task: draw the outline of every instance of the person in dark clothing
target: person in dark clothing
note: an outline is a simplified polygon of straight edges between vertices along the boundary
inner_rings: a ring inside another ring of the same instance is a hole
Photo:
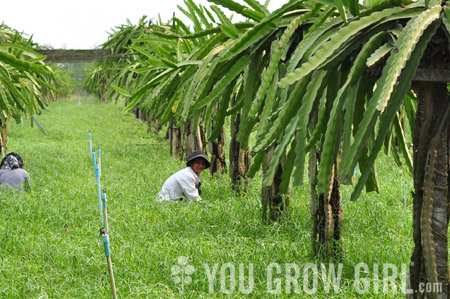
[[[27,190],[31,189],[31,183],[30,178],[27,172],[23,168],[23,161],[21,157],[17,153],[11,152],[6,155],[2,160],[0,164],[0,186],[9,188],[13,188],[20,191]]]

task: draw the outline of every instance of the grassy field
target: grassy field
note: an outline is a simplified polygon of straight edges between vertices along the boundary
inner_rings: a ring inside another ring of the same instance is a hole
[[[121,106],[82,98],[55,102],[37,118],[49,135],[44,135],[36,126],[30,127],[28,122],[10,126],[8,149],[21,155],[32,180],[33,191],[29,194],[6,192],[0,193],[0,298],[109,298],[110,290],[103,245],[99,233],[100,223],[94,171],[89,151],[88,132],[92,132],[93,147],[102,149],[102,187],[107,187],[111,247],[118,297],[125,298],[390,298],[404,298],[401,288],[412,248],[412,201],[408,197],[408,207],[403,207],[404,181],[412,182],[405,168],[398,168],[390,158],[382,157],[378,163],[381,193],[364,194],[356,203],[348,200],[351,189],[347,186],[342,187],[344,215],[344,252],[342,261],[323,262],[327,275],[335,268],[337,278],[332,286],[322,275],[321,261],[312,257],[310,234],[312,224],[309,214],[308,185],[293,189],[290,215],[286,220],[270,225],[261,224],[259,196],[261,180],[255,179],[246,197],[235,196],[230,190],[230,182],[226,175],[214,177],[204,174],[203,193],[204,205],[155,203],[155,197],[166,178],[185,164],[169,156],[169,147],[164,139],[148,131],[147,127],[131,115],[120,113]],[[394,280],[394,285],[383,282],[383,271]],[[363,279],[355,286],[357,277]]]

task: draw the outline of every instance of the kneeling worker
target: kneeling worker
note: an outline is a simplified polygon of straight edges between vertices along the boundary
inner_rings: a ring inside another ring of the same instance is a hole
[[[30,178],[28,174],[23,168],[23,161],[21,157],[17,153],[11,152],[6,155],[3,159],[0,164],[0,186],[3,186],[16,189],[22,191],[31,189],[31,185]]]
[[[166,180],[158,196],[157,201],[162,201],[166,200],[179,201],[186,199],[194,201],[201,201],[201,191],[200,186],[201,178],[200,173],[205,169],[210,168],[210,163],[207,158],[207,156],[203,151],[196,150],[190,154],[187,161],[186,168],[182,169],[171,176]]]

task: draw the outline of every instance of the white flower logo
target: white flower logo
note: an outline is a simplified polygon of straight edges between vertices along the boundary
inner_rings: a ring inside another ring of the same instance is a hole
[[[179,265],[175,265],[171,267],[171,272],[173,276],[174,282],[177,284],[181,284],[181,291],[183,294],[184,290],[184,285],[188,285],[192,282],[192,278],[189,276],[192,275],[195,271],[195,267],[191,265],[188,265],[188,258],[184,256],[180,256],[176,259]]]

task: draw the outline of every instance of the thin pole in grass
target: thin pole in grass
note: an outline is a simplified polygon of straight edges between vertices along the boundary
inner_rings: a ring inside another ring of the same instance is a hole
[[[102,237],[104,245],[105,252],[110,280],[112,295],[113,299],[117,298],[116,297],[116,292],[114,276],[111,259],[109,246],[108,227],[107,208],[106,201],[107,203],[106,188],[103,189],[102,197],[104,216],[104,224],[105,224],[104,228],[100,228],[100,233]]]
[[[91,137],[91,133],[90,130],[88,134],[89,138],[90,152],[91,154],[92,152],[92,142]]]
[[[405,180],[404,187],[404,207],[407,207],[407,183]]]
[[[98,164],[96,160],[95,150],[92,150],[92,155],[94,166],[95,173],[97,186],[97,190],[98,196],[99,206],[100,220],[103,226],[102,208],[101,189],[100,183],[101,169],[101,151],[99,147],[98,150]]]
[[[100,231],[100,235],[102,238],[108,267],[108,271],[110,279],[112,298],[115,299],[117,298],[115,284],[114,276],[110,252],[109,243],[108,229],[109,229],[108,223],[107,212],[107,204],[106,206],[107,199],[106,192],[106,188],[103,189],[103,194],[101,191],[100,181],[101,171],[101,151],[98,147],[98,164],[96,160],[95,152],[92,148],[91,134],[89,131],[89,138],[90,148],[92,155],[97,184],[99,204],[100,218],[101,226]]]

